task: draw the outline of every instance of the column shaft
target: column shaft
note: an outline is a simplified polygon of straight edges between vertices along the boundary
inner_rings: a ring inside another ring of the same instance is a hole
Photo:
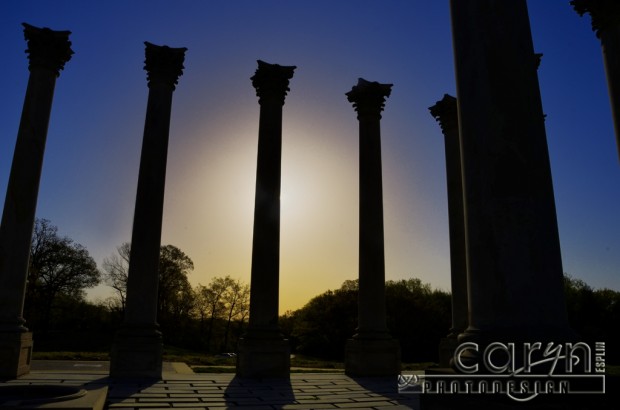
[[[618,153],[620,159],[620,24],[606,30],[601,38],[602,48],[604,59],[606,75],[614,124]]]
[[[387,326],[385,291],[385,271],[384,240],[380,120],[385,100],[391,93],[391,84],[380,84],[376,82],[369,82],[360,78],[357,85],[346,95],[358,113],[359,129],[359,165],[360,169],[359,190],[359,284],[358,307],[358,326],[356,334],[347,343],[345,350],[345,372],[351,376],[393,376],[400,372],[400,350],[398,342],[391,338]]]
[[[440,363],[441,367],[447,367],[457,345],[456,337],[468,327],[467,275],[463,191],[463,183],[461,169],[461,154],[458,125],[457,99],[446,94],[443,99],[430,108],[431,115],[440,123],[442,132],[444,136],[447,185],[451,278],[452,326],[448,337],[443,339],[440,344]]]
[[[261,332],[261,336],[280,338],[278,323],[279,297],[279,264],[280,218],[281,169],[282,132],[282,105],[275,101],[261,103],[260,110],[258,151],[257,158],[257,177],[256,184],[251,276],[251,295],[249,323],[249,331],[253,331],[256,336]]]
[[[358,310],[358,328],[356,337],[369,338],[390,338],[386,323],[385,285],[384,237],[383,214],[382,173],[380,136],[380,115],[375,116],[364,116],[359,118],[359,165],[360,169],[359,192],[359,287]]]
[[[139,172],[129,265],[125,314],[125,319],[117,334],[112,349],[110,375],[114,377],[138,377],[161,378],[162,366],[162,339],[157,320],[158,287],[159,279],[159,261],[163,212],[167,155],[172,99],[173,92],[178,79],[182,74],[184,57],[186,48],[170,48],[166,46],[156,46],[147,42],[145,68],[148,74],[149,92]]]
[[[520,342],[563,339],[572,335],[568,327],[563,292],[563,274],[551,174],[537,74],[538,57],[534,54],[525,0],[451,0],[451,7],[461,142],[468,272],[469,326],[461,340]]]
[[[40,68],[34,68],[29,79],[10,174],[0,230],[0,252],[2,252],[0,273],[0,291],[7,294],[0,298],[0,326],[6,326],[9,322],[16,326],[22,319],[23,309],[32,234],[34,226],[35,215],[48,126],[51,110],[56,77],[53,72]]]
[[[583,16],[586,12],[591,15],[592,27],[601,43],[610,100],[617,144],[618,154],[620,159],[620,3],[616,0],[572,0],[571,3],[577,12]]]
[[[29,371],[32,336],[24,325],[23,310],[28,271],[28,265],[42,166],[56,80],[60,71],[73,54],[68,39],[69,31],[53,31],[47,28],[41,29],[25,24],[24,32],[28,45],[30,78],[28,82],[5,200],[0,228],[0,378],[14,378]]]
[[[288,377],[290,372],[290,349],[278,326],[279,294],[280,203],[282,135],[282,111],[286,94],[289,90],[288,85],[296,67],[265,63],[259,60],[257,72],[251,79],[259,98],[260,110],[257,162],[257,167],[253,237],[249,326],[245,335],[239,340],[239,353],[237,365],[237,375],[241,377]]]
[[[154,325],[157,321],[158,272],[162,225],[170,118],[173,89],[159,84],[150,88],[148,99],[140,164],[132,233],[125,316],[125,322],[135,324],[146,323]]]

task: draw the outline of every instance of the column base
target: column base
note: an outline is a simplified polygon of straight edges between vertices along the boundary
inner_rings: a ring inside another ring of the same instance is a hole
[[[0,380],[10,380],[29,373],[32,354],[33,343],[32,332],[0,332]]]
[[[450,335],[445,337],[440,340],[439,349],[439,366],[442,368],[450,368],[450,363],[453,358],[454,353],[459,343],[456,335]]]
[[[398,341],[394,339],[349,339],[346,344],[345,353],[345,373],[349,376],[360,377],[397,376],[400,372],[400,345]]]
[[[110,376],[117,378],[148,378],[161,379],[162,375],[162,361],[163,349],[162,334],[157,330],[157,326],[139,326],[123,325],[116,335],[111,351]]]
[[[287,339],[257,339],[244,337],[239,340],[236,370],[237,376],[245,378],[290,378],[290,348]]]

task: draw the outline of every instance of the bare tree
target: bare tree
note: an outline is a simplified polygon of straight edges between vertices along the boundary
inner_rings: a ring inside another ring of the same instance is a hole
[[[204,328],[204,318],[209,318],[206,342],[206,348],[209,352],[213,333],[215,320],[222,317],[222,314],[225,310],[225,305],[223,300],[223,296],[227,289],[227,283],[224,278],[214,277],[208,286],[199,285],[197,289],[199,309],[201,313],[201,334]]]
[[[55,301],[60,297],[66,297],[70,299],[79,301],[84,299],[85,295],[84,289],[96,286],[100,281],[100,273],[93,258],[89,254],[86,248],[65,236],[61,238],[58,234],[58,228],[51,224],[50,220],[36,218],[31,244],[31,252],[29,263],[26,310],[32,315],[37,314],[42,315],[41,323],[44,327],[48,324]]]
[[[175,320],[181,317],[189,316],[194,307],[194,294],[187,276],[194,268],[193,262],[183,251],[172,245],[163,245],[160,249],[158,272],[159,277],[158,296],[158,319],[161,323]],[[117,248],[117,252],[104,259],[102,265],[104,282],[115,290],[119,298],[121,307],[125,309],[127,283],[130,259],[131,243],[125,242]]]
[[[117,247],[117,253],[111,255],[111,256],[104,258],[102,265],[103,273],[103,279],[105,284],[113,288],[116,292],[120,301],[120,305],[123,312],[125,308],[127,282],[128,274],[130,252],[131,246],[129,242],[125,242]]]
[[[242,325],[245,318],[249,312],[249,303],[250,289],[249,285],[241,283],[240,279],[233,280],[230,276],[226,276],[223,280],[227,283],[227,288],[223,296],[223,300],[227,314],[227,319],[224,336],[223,346],[222,350],[227,350],[231,321],[234,319],[239,319]]]

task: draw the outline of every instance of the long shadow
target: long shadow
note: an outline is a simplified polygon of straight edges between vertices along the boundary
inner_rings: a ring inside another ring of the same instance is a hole
[[[133,401],[138,402],[139,398],[148,397],[154,392],[145,392],[145,390],[152,389],[156,384],[161,384],[161,380],[152,378],[142,378],[138,379],[134,378],[117,378],[107,377],[108,391],[105,408],[107,408],[112,404]]]
[[[360,386],[369,392],[387,398],[391,401],[403,406],[414,409],[420,409],[420,394],[414,393],[401,393],[398,389],[398,380],[396,376],[392,377],[349,377]]]
[[[241,378],[235,375],[224,392],[226,407],[249,407],[257,409],[264,406],[277,409],[282,408],[286,405],[293,404],[296,402],[290,379],[274,379],[270,378],[260,379]]]

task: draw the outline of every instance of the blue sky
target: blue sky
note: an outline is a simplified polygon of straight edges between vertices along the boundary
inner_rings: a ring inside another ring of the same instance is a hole
[[[359,78],[394,84],[382,121],[382,135],[387,279],[418,277],[438,288],[449,289],[448,231],[443,135],[427,109],[447,93],[455,95],[455,87],[448,1],[188,1],[6,1],[0,5],[0,32],[4,48],[0,80],[0,192],[5,192],[28,76],[22,22],[70,31],[75,54],[58,79],[51,118],[36,216],[49,219],[65,234],[87,247],[98,264],[130,237],[147,94],[143,41],[187,48],[185,68],[173,99],[162,243],[177,245],[196,262],[190,282],[206,284],[215,276],[232,275],[249,283],[252,220],[259,106],[249,79],[256,69],[256,59],[297,67],[284,108],[283,147],[281,279],[281,310],[299,308],[315,295],[357,276],[357,199],[358,143],[356,114],[344,95]],[[535,51],[544,54],[539,73],[557,207],[564,271],[594,286],[620,290],[620,173],[599,40],[591,32],[589,17],[580,18],[566,1],[528,1]],[[94,298],[105,298],[110,291],[104,285],[89,293]]]

